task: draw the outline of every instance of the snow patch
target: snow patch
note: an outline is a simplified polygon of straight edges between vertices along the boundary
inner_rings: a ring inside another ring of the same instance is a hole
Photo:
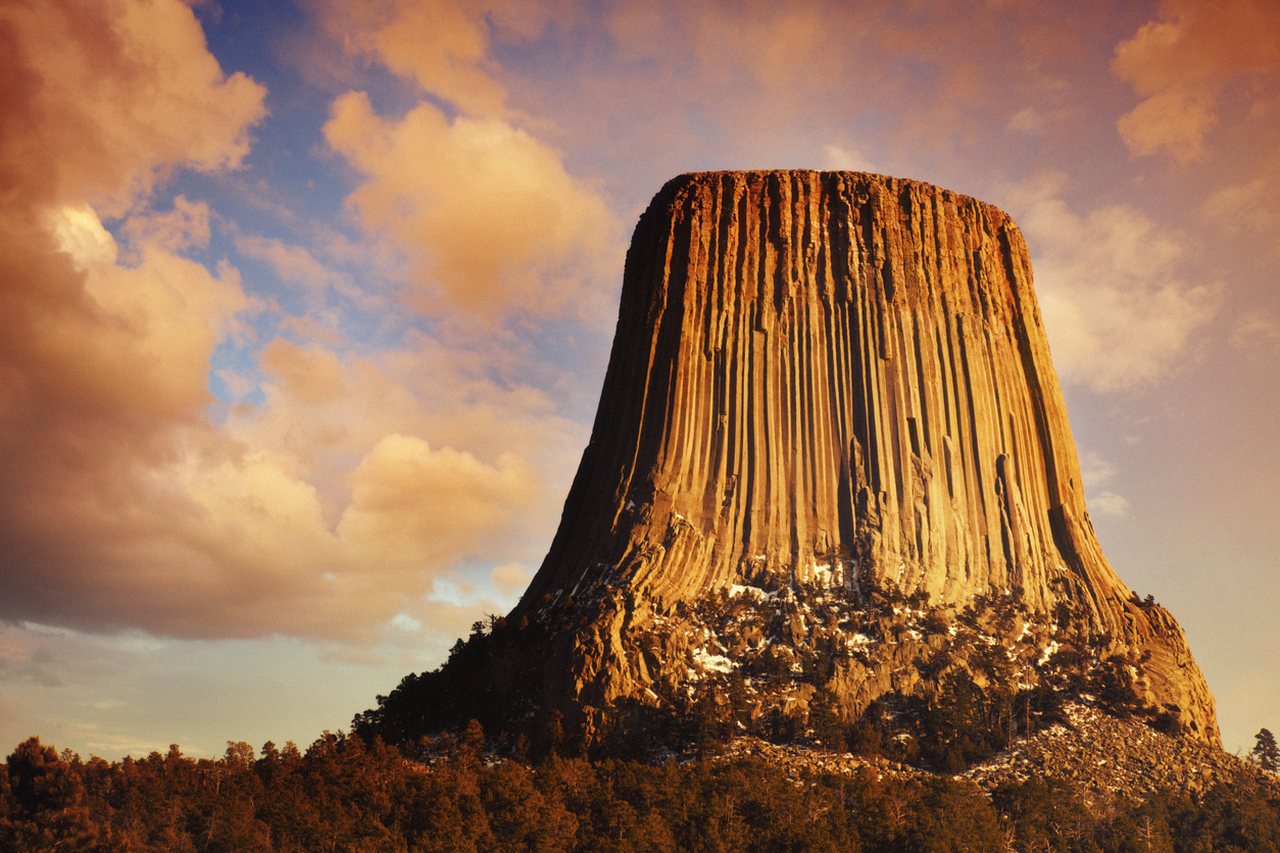
[[[725,673],[732,673],[735,667],[733,661],[728,658],[721,655],[710,654],[705,649],[701,649],[693,654],[694,659],[703,670]]]
[[[1038,667],[1046,664],[1050,658],[1059,648],[1059,643],[1055,640],[1046,646],[1037,662]]]

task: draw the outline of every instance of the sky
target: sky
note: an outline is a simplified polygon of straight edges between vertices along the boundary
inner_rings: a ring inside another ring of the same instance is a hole
[[[474,622],[512,607],[545,554],[591,424],[611,342],[626,245],[639,213],[666,180],[686,171],[775,168],[854,169],[922,180],[996,204],[1014,216],[1029,243],[1039,299],[1078,445],[1092,520],[1115,570],[1140,596],[1153,595],[1178,618],[1215,695],[1227,751],[1248,750],[1259,727],[1280,728],[1280,36],[1280,4],[1267,0],[1060,3],[1055,0],[705,0],[302,0],[270,3],[229,0],[0,0],[0,755],[27,737],[112,760],[179,745],[187,755],[220,755],[229,741],[311,744],[324,730],[339,731],[408,673],[434,668]]]

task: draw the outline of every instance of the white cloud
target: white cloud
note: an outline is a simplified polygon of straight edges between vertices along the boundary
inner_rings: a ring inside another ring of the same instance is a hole
[[[1088,498],[1087,505],[1094,514],[1113,517],[1126,517],[1130,515],[1131,509],[1129,501],[1121,495],[1107,491],[1102,491]]]
[[[1101,488],[1118,474],[1118,468],[1095,452],[1089,451],[1080,460],[1082,483],[1086,491],[1087,505],[1093,513],[1103,516],[1124,517],[1130,515],[1130,503],[1126,498],[1112,491]]]
[[[1080,460],[1082,483],[1086,489],[1091,489],[1102,485],[1109,481],[1117,472],[1116,467],[1095,452],[1089,451]]]
[[[868,159],[859,151],[855,149],[849,149],[837,144],[828,144],[823,147],[824,167],[831,170],[865,172],[872,172],[875,170]]]
[[[330,287],[344,294],[359,295],[355,289],[350,275],[330,268],[322,264],[304,247],[285,243],[278,239],[252,235],[236,235],[235,242],[236,250],[244,255],[260,260],[268,264],[282,281],[300,286],[309,290],[321,290]]]

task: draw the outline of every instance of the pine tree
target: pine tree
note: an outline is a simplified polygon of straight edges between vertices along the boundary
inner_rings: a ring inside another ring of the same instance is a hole
[[[1262,727],[1255,737],[1256,743],[1250,753],[1250,758],[1264,770],[1270,772],[1280,771],[1280,749],[1277,745],[1275,737],[1268,729]]]

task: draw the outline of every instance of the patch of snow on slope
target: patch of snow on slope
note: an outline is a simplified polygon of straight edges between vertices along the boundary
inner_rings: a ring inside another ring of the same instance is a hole
[[[1050,658],[1059,648],[1059,643],[1055,640],[1046,646],[1036,665],[1042,666],[1045,665]]]
[[[694,659],[701,668],[705,670],[723,673],[731,673],[734,669],[734,663],[728,658],[721,655],[710,654],[705,650],[700,649],[693,654]]]

